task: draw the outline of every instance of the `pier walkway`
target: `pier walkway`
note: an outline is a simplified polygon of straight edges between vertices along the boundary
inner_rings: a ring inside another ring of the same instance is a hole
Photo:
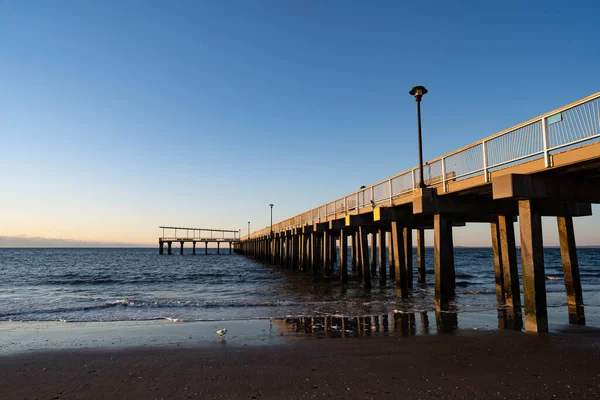
[[[412,260],[412,230],[416,230],[418,263],[415,274],[418,282],[425,282],[424,229],[434,229],[434,257],[435,305],[437,310],[451,309],[456,286],[453,244],[453,229],[474,222],[490,224],[493,247],[497,302],[521,318],[521,287],[519,280],[514,227],[518,217],[520,231],[525,327],[527,331],[548,331],[541,216],[556,216],[562,256],[570,323],[585,324],[585,318],[572,217],[591,216],[591,205],[600,201],[600,93],[596,93],[425,163],[423,188],[420,183],[418,166],[332,201],[253,233],[234,243],[235,250],[284,267],[331,276],[337,268],[341,282],[347,281],[349,266],[360,276],[365,287],[370,288],[373,274],[384,285],[388,277],[395,282],[399,299],[410,297],[414,279]],[[348,237],[352,242],[351,257],[348,257]],[[374,245],[369,254],[368,237]],[[389,245],[389,261],[385,255]]]
[[[184,243],[192,243],[194,256],[196,253],[196,244],[202,241],[205,245],[205,254],[208,254],[208,243],[217,243],[217,254],[220,254],[220,243],[229,243],[229,254],[232,254],[232,245],[240,241],[240,231],[200,228],[175,227],[167,226],[161,226],[158,228],[162,229],[162,235],[159,239],[159,254],[164,254],[164,247],[167,246],[168,255],[172,255],[172,242],[180,242],[180,254],[183,254]],[[172,232],[173,236],[166,236]]]

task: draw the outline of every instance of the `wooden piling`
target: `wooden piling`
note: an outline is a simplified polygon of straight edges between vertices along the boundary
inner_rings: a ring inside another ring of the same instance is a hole
[[[377,239],[377,234],[375,233],[371,233],[371,245],[370,254],[371,258],[370,261],[371,271],[371,275],[375,276],[377,273],[377,243],[376,245]]]
[[[495,288],[497,300],[497,304],[504,305],[505,303],[505,294],[503,274],[502,256],[501,252],[500,237],[500,231],[498,222],[492,222],[490,224],[492,244],[493,258],[494,266]]]
[[[388,250],[389,256],[389,263],[390,267],[389,270],[389,274],[390,280],[394,281],[396,276],[395,269],[395,260],[393,242],[392,231],[388,232],[387,233]]]
[[[519,200],[519,213],[523,283],[525,320],[525,331],[544,332],[548,332],[547,306],[545,282],[541,215],[536,211],[534,202],[531,200]]]
[[[426,274],[425,251],[425,247],[424,228],[417,228],[417,252],[418,274],[418,283],[422,284],[426,283]]]
[[[164,243],[163,241],[159,241],[159,255],[163,255],[164,253]]]
[[[567,295],[567,300],[569,316],[569,323],[581,325],[585,325],[585,318],[582,291],[576,247],[572,216],[566,217],[557,217],[558,228],[565,284]]]
[[[168,255],[171,255],[172,253],[172,243],[170,240],[168,243]]]
[[[357,268],[358,260],[357,262],[358,257],[357,246],[357,237],[356,232],[351,233],[352,243],[351,253],[352,261],[352,272],[356,272]]]
[[[356,272],[357,276],[362,277],[363,268],[362,257],[362,238],[361,238],[359,230],[357,229],[355,234],[356,242],[356,252],[357,250],[356,259]]]
[[[386,283],[386,260],[386,232],[383,230],[379,230],[378,235],[378,247],[379,277],[380,283]]]
[[[397,296],[402,299],[408,299],[408,280],[406,266],[406,260],[404,252],[404,230],[397,221],[392,221],[391,225],[392,245],[394,253],[394,264]]]
[[[329,249],[330,255],[330,273],[334,273],[337,260],[336,235],[332,232],[330,236],[330,251]]]
[[[521,309],[520,286],[519,279],[515,239],[514,224],[511,216],[498,216],[499,237],[501,249],[503,280],[503,286],[504,292],[503,296],[506,306],[514,308],[514,313],[521,315]]]
[[[209,242],[205,241],[205,255],[209,254],[208,253],[208,243]]]
[[[311,268],[314,274],[315,273],[316,273],[318,269],[318,265],[319,261],[318,257],[319,253],[318,248],[318,235],[315,233],[311,233],[311,250]]]
[[[434,255],[435,295],[435,304],[437,310],[449,310],[450,300],[454,297],[455,291],[455,271],[453,249],[452,226],[451,222],[446,215],[434,214]]]
[[[331,267],[331,255],[330,251],[331,245],[330,246],[331,237],[331,233],[326,231],[322,235],[323,244],[322,249],[323,253],[323,273],[326,278],[330,275]]]
[[[413,257],[412,234],[412,229],[405,226],[403,231],[404,241],[404,248],[406,271],[407,271],[408,287],[409,289],[413,289],[413,282],[414,278],[413,271]]]
[[[182,241],[180,241],[180,254],[183,255],[184,246],[184,242]]]
[[[369,265],[368,242],[368,235],[365,227],[360,226],[358,230],[359,231],[360,247],[360,260],[362,267],[362,277],[364,286],[367,290],[371,288],[371,277]]]
[[[346,283],[348,279],[348,236],[346,231],[343,228],[340,232],[340,279],[342,283]]]

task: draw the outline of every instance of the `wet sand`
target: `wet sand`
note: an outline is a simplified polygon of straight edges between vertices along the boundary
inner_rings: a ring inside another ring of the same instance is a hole
[[[0,391],[2,399],[148,399],[187,398],[292,399],[315,398],[381,399],[472,398],[600,398],[600,330],[592,328],[570,330],[566,333],[533,334],[511,331],[458,331],[454,333],[405,337],[391,336],[377,336],[362,338],[290,340],[284,344],[231,346],[226,342],[206,346],[184,347],[117,348],[44,351],[0,356]]]

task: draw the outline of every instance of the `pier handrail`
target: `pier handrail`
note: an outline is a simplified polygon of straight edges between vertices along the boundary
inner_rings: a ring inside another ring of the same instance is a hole
[[[542,155],[546,169],[551,166],[550,152],[576,145],[600,137],[600,91],[589,96],[482,139],[427,162],[423,166],[425,186],[441,186],[444,193],[448,190],[448,182],[483,175],[484,182],[489,182],[491,170],[506,166],[519,164],[525,160]],[[412,168],[371,185],[282,221],[273,225],[273,232],[321,221],[330,216],[387,202],[410,193],[419,187],[419,166]],[[268,227],[243,237],[242,241],[268,235],[272,229]]]
[[[205,228],[176,227],[172,226],[159,226],[159,229],[162,229],[162,235],[159,239],[159,241],[179,241],[184,240],[207,241],[217,241],[218,238],[220,241],[240,241],[240,230],[229,230]],[[165,235],[165,230],[174,230],[173,236],[169,236]],[[177,230],[186,232],[185,238],[177,235]],[[201,238],[202,232],[210,232],[210,237]],[[223,235],[219,238],[213,236],[214,231]],[[226,237],[226,234],[230,234],[232,233],[234,237]],[[189,236],[190,230],[192,233],[192,237]],[[196,232],[198,232],[198,237],[196,237]]]

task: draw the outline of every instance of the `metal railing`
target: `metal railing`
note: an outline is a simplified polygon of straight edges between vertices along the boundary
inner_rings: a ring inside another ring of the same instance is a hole
[[[159,229],[162,229],[162,235],[158,240],[169,241],[239,241],[240,233],[239,231],[218,229],[200,228],[177,227],[167,226],[160,226]],[[180,233],[185,232],[185,237]]]
[[[564,148],[580,144],[600,137],[600,91],[590,96],[498,133],[425,163],[423,172],[426,186],[441,186],[443,192],[447,192],[449,182],[481,175],[485,183],[490,181],[490,171],[520,163],[541,156],[546,168],[551,167],[551,153]],[[274,232],[326,220],[331,216],[387,202],[391,203],[394,199],[410,193],[419,187],[418,166],[296,216],[273,225]],[[269,235],[270,227],[250,234],[250,238]],[[247,234],[243,239],[249,239]]]

